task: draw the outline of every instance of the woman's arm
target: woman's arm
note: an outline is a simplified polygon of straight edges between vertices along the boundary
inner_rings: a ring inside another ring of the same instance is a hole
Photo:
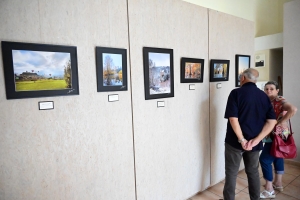
[[[294,116],[297,111],[297,108],[293,105],[287,102],[286,102],[282,105],[282,109],[285,111],[287,111],[285,115],[278,121],[278,124],[283,123],[290,119],[293,115]]]

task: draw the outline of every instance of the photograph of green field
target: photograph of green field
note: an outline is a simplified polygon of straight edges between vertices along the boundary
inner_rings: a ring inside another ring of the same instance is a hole
[[[26,91],[55,90],[59,90],[68,89],[72,88],[71,71],[71,57],[70,53],[58,52],[35,51],[23,50],[12,50],[13,59],[13,63],[15,82],[15,92]]]
[[[52,90],[63,89],[67,88],[64,86],[66,85],[65,80],[39,80],[35,81],[17,81],[16,84],[16,91],[24,91],[41,90]]]

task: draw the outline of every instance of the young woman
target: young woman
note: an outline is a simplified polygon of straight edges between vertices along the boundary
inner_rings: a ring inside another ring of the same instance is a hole
[[[272,144],[271,133],[270,136],[264,139],[265,144],[262,152],[260,156],[260,163],[262,170],[264,179],[266,180],[265,189],[260,196],[261,199],[271,198],[275,198],[275,194],[274,189],[276,190],[283,191],[282,178],[283,173],[284,175],[284,162],[283,158],[277,158],[270,155],[270,152]],[[277,123],[275,127],[273,132],[287,136],[290,132],[289,131],[289,119],[297,112],[297,108],[293,105],[287,102],[282,96],[278,96],[279,89],[278,87],[278,83],[274,81],[270,81],[265,84],[264,90],[270,99],[274,109],[277,119]],[[273,183],[272,163],[274,165],[275,173],[275,178]],[[279,129],[283,131],[278,132]]]

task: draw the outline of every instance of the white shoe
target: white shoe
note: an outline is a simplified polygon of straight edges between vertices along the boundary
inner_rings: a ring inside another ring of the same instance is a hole
[[[275,198],[276,196],[274,190],[270,192],[266,190],[264,190],[264,191],[260,193],[260,199],[264,199]]]

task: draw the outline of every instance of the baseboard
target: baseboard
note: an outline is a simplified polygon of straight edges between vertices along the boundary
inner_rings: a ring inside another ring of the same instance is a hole
[[[287,164],[293,165],[299,167],[300,167],[300,162],[292,160],[286,159],[283,161]]]

